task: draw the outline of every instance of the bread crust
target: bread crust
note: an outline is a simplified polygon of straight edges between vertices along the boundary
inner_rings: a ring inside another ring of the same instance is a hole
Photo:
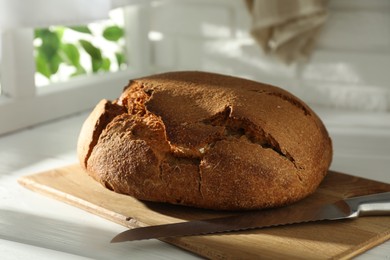
[[[318,116],[302,101],[288,92],[273,86],[244,79],[212,73],[188,71],[159,74],[132,80],[118,99],[113,102],[103,100],[94,109],[83,125],[78,142],[78,152],[80,163],[93,178],[109,189],[143,200],[162,202],[219,210],[247,210],[283,206],[299,200],[314,192],[327,173],[332,159],[332,144],[326,129]]]

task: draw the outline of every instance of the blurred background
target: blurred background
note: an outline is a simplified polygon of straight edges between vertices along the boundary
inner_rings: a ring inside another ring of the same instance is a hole
[[[0,0],[0,135],[4,134],[62,117],[88,111],[102,98],[115,99],[131,78],[160,72],[178,70],[199,70],[215,72],[243,77],[279,86],[293,93],[313,107],[324,121],[333,138],[338,155],[333,165],[341,167],[349,160],[360,161],[356,166],[356,173],[368,172],[364,161],[368,154],[381,165],[377,171],[383,171],[382,178],[390,165],[390,69],[390,2],[386,0],[289,1],[233,0],[68,0],[45,0],[15,1]]]

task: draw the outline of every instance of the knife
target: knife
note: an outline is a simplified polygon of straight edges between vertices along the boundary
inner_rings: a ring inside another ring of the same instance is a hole
[[[210,234],[226,232],[241,231],[269,227],[317,221],[351,219],[363,216],[369,216],[390,215],[390,192],[381,193],[356,197],[340,200],[334,203],[310,207],[301,203],[284,207],[248,212],[237,215],[201,220],[197,220],[175,223],[135,228],[127,230],[119,234],[112,239],[111,243],[157,238],[175,237]]]

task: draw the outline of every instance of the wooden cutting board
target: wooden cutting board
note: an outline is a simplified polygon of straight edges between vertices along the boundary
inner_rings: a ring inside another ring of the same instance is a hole
[[[287,258],[302,259],[327,259],[331,258],[340,259],[353,257],[385,241],[390,238],[390,216],[382,216],[380,217],[366,217],[353,220],[334,221],[309,223],[260,229],[249,231],[214,235],[198,236],[164,239],[164,241],[208,258],[219,259],[248,259],[252,258],[275,259]],[[23,177],[18,181],[25,187],[70,204],[130,228],[140,226],[178,222],[193,219],[199,219],[236,214],[235,212],[226,212],[203,210],[163,204],[146,202],[141,202],[131,197],[115,193],[104,188],[84,173],[78,165],[69,166]],[[390,185],[335,172],[330,172],[316,192],[300,203],[305,203],[308,207],[319,202],[331,202],[343,198],[380,192],[390,191]],[[107,244],[112,239],[107,238]]]

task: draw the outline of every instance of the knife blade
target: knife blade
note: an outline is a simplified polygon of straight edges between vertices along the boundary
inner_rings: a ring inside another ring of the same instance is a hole
[[[224,217],[167,224],[135,228],[127,230],[119,234],[112,239],[111,243],[157,238],[162,238],[182,236],[202,235],[226,232],[241,231],[276,226],[294,224],[317,221],[331,220],[352,219],[362,216],[377,215],[390,215],[390,192],[369,195],[349,198],[328,204],[315,206],[308,208],[305,204],[300,204],[284,207],[250,212]]]

